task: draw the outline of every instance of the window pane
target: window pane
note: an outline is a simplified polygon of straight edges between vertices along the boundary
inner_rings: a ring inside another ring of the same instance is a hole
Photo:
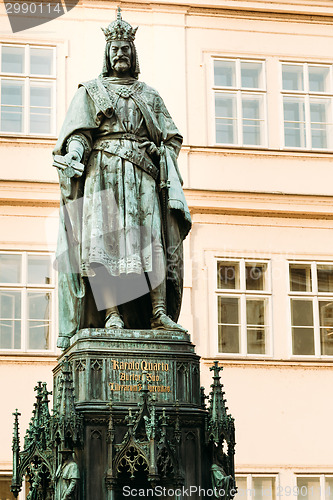
[[[325,500],[333,500],[333,478],[331,477],[325,477]]]
[[[28,255],[28,283],[33,284],[43,284],[43,285],[51,283],[51,257],[47,255],[45,256],[32,255]]]
[[[215,112],[216,118],[236,118],[237,114],[236,107],[236,94],[228,93],[215,93]]]
[[[254,495],[256,500],[275,500],[275,478],[263,477],[253,477],[253,488],[255,492]]]
[[[2,290],[0,293],[0,317],[3,319],[20,319],[21,315],[21,292],[16,290]]]
[[[23,82],[11,80],[2,80],[1,85],[1,130],[7,132],[22,132],[23,104]]]
[[[0,283],[21,283],[22,259],[21,255],[9,254],[0,254]]]
[[[10,490],[11,484],[11,478],[8,476],[0,476],[0,499],[3,500],[15,500],[15,498],[13,494],[12,494]]]
[[[50,308],[51,294],[48,292],[28,292],[28,311],[29,319],[43,319],[50,320]]]
[[[236,103],[236,94],[219,93],[215,93],[215,104],[216,126],[216,140],[218,143],[235,144],[237,141],[237,123],[236,116],[237,118]]]
[[[0,349],[20,349],[21,345],[21,320],[12,320],[0,319]]]
[[[24,47],[4,46],[2,48],[2,56],[1,71],[5,73],[16,73],[20,74],[24,73]]]
[[[240,331],[239,324],[239,298],[235,297],[224,297],[218,296],[218,323],[226,323],[223,325],[219,324],[219,337],[218,342],[219,348],[219,352],[232,353],[239,353],[239,335]]]
[[[247,88],[254,88],[258,89],[263,87],[262,78],[263,67],[262,63],[241,62],[241,86]]]
[[[263,104],[262,100],[262,96],[255,96],[243,95],[242,100],[243,131],[243,145],[261,145],[261,131],[262,109]]]
[[[293,355],[314,355],[314,332],[313,328],[292,328],[292,335]]]
[[[266,307],[266,299],[247,299],[246,303],[246,307],[247,325],[250,326],[254,326],[265,325],[266,323],[265,317],[266,317],[265,311]]]
[[[313,316],[313,305],[311,300],[305,300],[291,299],[292,332],[293,354],[300,355],[314,355],[314,339]]]
[[[214,86],[231,87],[236,87],[235,65],[235,61],[214,61]]]
[[[262,117],[262,96],[251,96],[244,94],[243,93],[242,102],[242,107],[243,119],[256,120],[260,120]]]
[[[229,262],[218,262],[217,275],[217,284],[218,288],[225,289],[240,289],[239,276],[239,263]]]
[[[30,133],[51,133],[51,115],[52,93],[52,87],[48,85],[32,84],[30,90]]]
[[[236,120],[227,119],[221,120],[223,119],[216,119],[216,142],[223,144],[237,144],[237,137]]]
[[[265,290],[267,287],[266,279],[267,269],[267,264],[263,263],[246,263],[245,267],[246,277],[246,290]]]
[[[46,84],[42,85],[38,84],[31,84],[30,91],[30,105],[33,107],[42,107],[51,108],[52,100],[52,87]]]
[[[264,299],[247,299],[246,304],[247,328],[247,352],[250,354],[265,354],[265,330],[264,326],[266,323],[266,315],[267,301]]]
[[[20,348],[21,328],[21,291],[2,290],[0,293],[0,348],[5,349],[16,349]]]
[[[292,323],[293,326],[313,326],[313,305],[312,300],[291,299],[291,303]]]
[[[54,71],[53,70],[53,49],[35,48],[30,48],[30,73],[40,75],[52,75]]]
[[[30,133],[34,133],[38,134],[40,133],[51,134],[51,112],[42,108],[34,108],[33,113],[31,107],[30,117]]]
[[[239,327],[237,326],[223,325],[219,325],[218,330],[218,348],[219,352],[224,353],[240,353],[239,346]]]
[[[2,80],[1,85],[1,104],[3,105],[18,106],[22,106],[23,102],[23,82],[18,80]]]
[[[330,99],[311,99],[310,102],[311,131],[312,147],[315,148],[325,148],[329,147],[328,140],[328,134],[331,111],[331,103]]]
[[[305,128],[305,111],[304,102],[303,98],[284,97],[284,127],[285,147],[305,147],[306,143]]]
[[[238,490],[237,492],[236,499],[239,500],[246,500],[247,482],[247,478],[245,477],[240,477],[236,476],[236,485]]]
[[[321,497],[320,492],[320,477],[315,478],[307,477],[297,477],[297,485],[299,489],[298,500],[320,500]]]
[[[297,65],[282,65],[283,90],[303,91],[304,89],[303,66]]]
[[[16,133],[22,132],[22,110],[14,107],[2,106],[1,113],[1,130],[4,132],[11,132]]]
[[[29,320],[28,325],[29,329],[28,340],[28,349],[49,349],[50,313],[51,294],[42,292],[28,292],[28,310]]]
[[[317,268],[318,290],[318,292],[324,292],[333,293],[333,266],[318,265]]]
[[[228,324],[239,324],[239,297],[224,297],[218,296],[218,322]]]
[[[28,345],[28,349],[49,349],[49,340],[50,322],[46,321],[29,321],[29,330]]]
[[[251,327],[247,327],[247,354],[266,354],[266,327],[257,327],[255,328]]]
[[[311,266],[302,264],[290,264],[290,291],[299,291],[304,292],[312,290],[311,271]]]
[[[319,306],[320,328],[321,350],[321,354],[326,355],[333,355],[333,301],[319,301]]]
[[[309,88],[310,92],[329,92],[330,88],[329,77],[330,71],[328,67],[324,67],[310,66],[310,64],[308,68],[309,76]]]

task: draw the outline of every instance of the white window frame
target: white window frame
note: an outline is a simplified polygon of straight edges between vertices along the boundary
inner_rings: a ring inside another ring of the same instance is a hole
[[[310,110],[310,98],[318,98],[331,99],[331,122],[327,123],[331,125],[331,132],[333,135],[333,65],[328,63],[291,61],[285,60],[280,60],[280,96],[281,128],[281,148],[284,150],[300,150],[324,152],[331,151],[333,150],[333,138],[332,140],[332,148],[318,148],[312,147]],[[285,146],[284,121],[284,97],[304,97],[305,107],[305,140],[306,144],[303,146]],[[328,68],[330,73],[329,79],[330,81],[330,92],[315,92],[309,90],[309,76],[308,67],[313,66]],[[285,65],[299,66],[303,68],[304,82],[304,91],[294,90],[283,90],[283,66]]]
[[[213,131],[212,144],[215,146],[237,148],[246,148],[251,149],[255,148],[264,149],[268,147],[268,131],[267,108],[267,92],[266,69],[266,60],[258,58],[234,57],[226,57],[212,56],[211,61],[210,81],[211,93],[211,107],[213,120],[212,133]],[[217,142],[216,137],[215,93],[232,93],[236,94],[237,122],[237,141],[234,143],[225,143]],[[242,110],[242,94],[261,95],[263,101],[262,118],[262,143],[259,145],[244,145],[242,127],[243,123]],[[224,87],[216,86],[214,80],[214,67],[215,61],[226,61],[235,62],[236,66],[236,87]],[[261,63],[263,68],[262,80],[263,86],[261,89],[241,87],[241,62],[254,63]]]
[[[54,353],[56,349],[55,343],[56,337],[56,273],[54,267],[51,265],[51,283],[45,285],[27,283],[28,255],[39,256],[48,256],[52,257],[52,252],[20,251],[0,251],[0,255],[20,255],[22,264],[22,278],[21,283],[0,283],[0,291],[4,291],[8,290],[13,291],[19,291],[23,292],[21,295],[21,348],[17,349],[11,348],[7,349],[0,346],[0,354],[26,353],[30,354],[37,353]],[[28,320],[27,295],[29,291],[41,291],[50,293],[51,297],[50,304],[50,325],[49,330],[50,334],[49,345],[49,349],[28,349]]]
[[[241,357],[252,358],[270,358],[273,356],[272,325],[272,290],[271,267],[271,259],[260,259],[242,257],[242,258],[218,256],[214,260],[214,305],[215,343],[214,356],[218,358],[237,358]],[[218,350],[218,296],[229,297],[240,297],[240,352],[236,353],[223,353]],[[247,353],[247,333],[246,310],[246,298],[267,298],[267,309],[266,313],[267,321],[267,334],[265,339],[266,343],[266,353],[262,354],[251,354]],[[239,263],[240,269],[240,289],[219,289],[217,281],[217,270],[218,262],[230,262]],[[266,264],[267,268],[266,278],[267,280],[267,286],[266,290],[255,290],[251,291],[246,289],[245,272],[245,264],[249,263]]]
[[[328,474],[308,473],[304,474],[298,473],[294,475],[294,490],[297,494],[297,480],[299,478],[305,478],[309,479],[314,478],[319,478],[320,482],[319,481],[320,495],[320,500],[327,500],[325,493],[325,482],[326,478],[332,479],[333,481],[333,474],[327,473]],[[305,497],[300,494],[296,495],[292,497],[298,500],[300,500],[305,499],[303,498]]]
[[[23,81],[23,130],[20,132],[9,132],[1,130],[1,121],[0,124],[0,136],[31,137],[55,137],[56,133],[56,114],[57,76],[57,47],[54,45],[47,45],[35,43],[20,43],[0,42],[0,84],[2,80],[10,80]],[[40,83],[50,83],[52,90],[51,112],[50,125],[50,133],[32,133],[29,131],[30,107],[30,83]],[[30,47],[32,48],[49,49],[53,51],[53,75],[36,75],[30,73],[30,59],[29,55]],[[2,73],[1,69],[2,65],[2,46],[9,47],[7,46],[13,47],[24,48],[24,53],[25,69],[24,73]],[[0,104],[1,102],[1,84],[0,86]]]
[[[319,300],[333,301],[333,293],[329,294],[326,292],[318,292],[317,265],[323,265],[332,266],[333,262],[325,261],[287,260],[287,267],[288,291],[288,304],[287,308],[289,317],[289,337],[290,341],[289,343],[290,357],[300,359],[312,359],[317,358],[329,360],[333,360],[333,355],[325,355],[321,354],[320,339],[320,329],[319,306]],[[293,354],[292,337],[292,321],[291,300],[295,298],[308,298],[312,300],[313,314],[314,344],[315,353],[310,355],[304,354]],[[311,275],[312,291],[291,291],[290,286],[290,264],[305,265],[311,265]]]
[[[277,498],[277,492],[279,485],[279,475],[275,473],[241,473],[235,472],[236,484],[237,487],[237,478],[245,478],[247,483],[246,490],[246,495],[242,495],[239,491],[236,496],[236,500],[255,500],[255,497],[253,485],[253,478],[274,479],[275,483],[275,490],[273,493],[272,498],[275,499]]]

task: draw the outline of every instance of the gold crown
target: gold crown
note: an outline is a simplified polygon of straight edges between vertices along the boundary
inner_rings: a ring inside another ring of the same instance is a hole
[[[133,42],[137,31],[138,27],[134,28],[128,23],[122,20],[120,7],[118,7],[117,16],[116,20],[109,24],[108,28],[101,28],[105,36],[107,42],[117,40]]]

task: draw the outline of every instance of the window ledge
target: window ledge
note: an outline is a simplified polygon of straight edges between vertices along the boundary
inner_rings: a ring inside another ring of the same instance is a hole
[[[268,367],[281,367],[312,368],[321,367],[323,368],[328,367],[332,370],[333,359],[314,358],[310,359],[299,358],[285,359],[276,359],[268,357],[262,358],[255,357],[251,358],[242,356],[238,357],[228,358],[218,355],[215,357],[201,357],[202,362],[206,365],[212,365],[214,361],[218,361],[222,365],[239,366],[250,365]]]
[[[24,135],[20,136],[13,134],[3,134],[2,135],[0,131],[0,146],[2,143],[9,144],[7,143],[18,144],[33,144],[50,145],[55,145],[57,138],[56,136],[44,136]]]
[[[20,363],[20,364],[24,363],[33,364],[31,363],[48,364],[55,364],[59,356],[53,352],[49,353],[31,353],[21,352],[17,353],[9,352],[8,353],[0,352],[0,363]]]
[[[247,154],[279,156],[312,157],[318,158],[319,157],[332,157],[332,149],[328,150],[316,150],[289,148],[271,148],[256,146],[246,146],[230,145],[214,144],[206,145],[184,144],[182,146],[182,152],[203,152],[220,153],[243,154],[241,155]]]

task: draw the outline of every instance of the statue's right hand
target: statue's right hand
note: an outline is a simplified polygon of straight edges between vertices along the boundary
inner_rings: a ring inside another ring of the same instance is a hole
[[[68,152],[64,157],[65,160],[69,167],[73,166],[74,168],[74,165],[72,165],[72,162],[75,161],[79,162],[80,161],[80,157],[77,151],[70,151],[72,152]],[[81,177],[83,172],[79,172],[76,168],[74,171],[74,178],[75,177]],[[71,178],[73,175],[70,175]]]
[[[69,166],[71,165],[72,161],[73,160],[80,161],[78,153],[75,151],[71,151],[73,152],[68,152],[64,157],[66,161]]]

